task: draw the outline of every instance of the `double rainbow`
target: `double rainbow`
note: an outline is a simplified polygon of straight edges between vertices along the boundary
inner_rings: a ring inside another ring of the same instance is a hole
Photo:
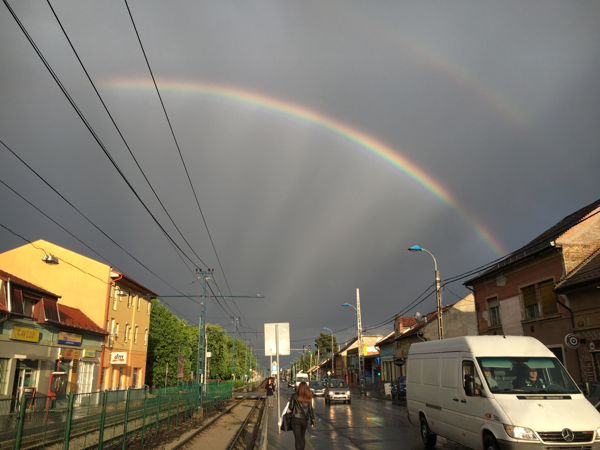
[[[210,83],[161,80],[157,83],[161,92],[170,91],[192,92],[210,97],[222,98],[249,105],[314,124],[333,133],[338,135],[386,161],[423,187],[442,202],[455,210],[473,229],[479,237],[499,256],[506,254],[502,246],[480,222],[454,199],[448,190],[427,173],[410,161],[397,150],[392,148],[373,137],[359,130],[334,119],[299,105],[284,101],[259,93],[234,87]],[[137,90],[154,90],[154,86],[150,80],[114,79],[104,85],[114,89]]]

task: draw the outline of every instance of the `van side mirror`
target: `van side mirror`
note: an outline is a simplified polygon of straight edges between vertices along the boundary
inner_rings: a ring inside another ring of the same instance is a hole
[[[583,383],[582,390],[583,394],[585,397],[589,397],[591,390],[591,386],[589,381],[587,381]]]
[[[474,396],[474,385],[473,376],[471,375],[466,375],[465,378],[465,392],[467,396]]]

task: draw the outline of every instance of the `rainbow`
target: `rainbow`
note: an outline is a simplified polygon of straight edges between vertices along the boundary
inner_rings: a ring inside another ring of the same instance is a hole
[[[228,99],[237,102],[268,110],[314,124],[335,134],[349,141],[386,161],[423,187],[442,202],[455,210],[474,230],[479,237],[499,256],[506,254],[502,246],[482,224],[456,201],[448,191],[437,181],[397,151],[373,137],[363,132],[334,119],[302,106],[281,100],[248,90],[229,86],[210,83],[160,80],[158,84],[161,92],[168,91],[194,92],[202,95]],[[153,83],[149,80],[114,79],[102,85],[115,89],[138,90],[154,89]]]

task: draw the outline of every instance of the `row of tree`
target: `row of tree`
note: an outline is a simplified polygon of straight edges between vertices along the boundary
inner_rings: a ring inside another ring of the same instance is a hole
[[[177,376],[178,360],[179,355],[184,355],[184,379],[197,379],[197,370],[199,327],[190,325],[184,320],[176,317],[165,305],[154,299],[152,303],[149,332],[145,383],[150,386],[174,385],[178,380]],[[231,376],[233,349],[233,338],[228,336],[226,331],[220,325],[206,324],[206,338],[207,350],[212,353],[209,365],[209,376],[213,379],[230,380]],[[256,359],[245,343],[236,338],[236,364],[235,371],[236,379],[243,379],[245,374],[250,378],[257,365]]]
[[[299,357],[292,362],[292,366],[295,366],[297,371],[308,372],[312,366],[314,366],[317,362],[318,356],[322,362],[330,357],[332,347],[336,352],[338,349],[337,340],[335,336],[329,335],[321,332],[319,337],[314,340],[314,348],[311,347],[311,352],[307,353],[308,346],[304,345],[304,351],[299,356]]]

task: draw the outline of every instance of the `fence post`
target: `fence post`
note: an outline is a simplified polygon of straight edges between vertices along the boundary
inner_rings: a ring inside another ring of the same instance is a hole
[[[169,395],[168,409],[167,418],[167,432],[169,431],[170,427],[170,410],[171,396]]]
[[[158,431],[159,416],[160,410],[160,395],[161,389],[158,389],[157,401],[156,408],[156,413],[155,432],[155,437],[157,437]]]
[[[125,411],[123,427],[123,444],[122,449],[124,450],[126,449],[127,427],[128,421],[128,417],[130,398],[130,393],[131,387],[127,388],[126,400]]]
[[[204,392],[203,391],[202,386],[199,382],[198,384],[198,388],[196,391],[195,400],[195,408],[196,412],[198,411],[199,395],[197,394],[203,395]],[[200,406],[202,406],[201,404]]]
[[[103,444],[104,427],[105,423],[106,412],[107,400],[108,392],[109,391],[105,390],[102,402],[102,408],[100,425],[99,434],[98,450],[102,450]]]
[[[26,396],[22,395],[19,412],[19,420],[17,429],[17,433],[15,441],[15,450],[19,450],[21,442],[24,424],[25,417],[26,403]]]
[[[64,446],[64,450],[68,450],[69,446],[70,433],[71,429],[71,424],[73,412],[73,409],[74,395],[72,391],[70,394],[69,392],[68,411],[66,421],[65,437]]]
[[[178,389],[177,394],[177,407],[176,424],[176,428],[178,425],[179,412],[180,396],[180,392]]]
[[[145,433],[145,422],[147,403],[148,391],[146,385],[144,388],[144,400],[143,415],[142,432],[141,443],[142,447],[144,445]]]

